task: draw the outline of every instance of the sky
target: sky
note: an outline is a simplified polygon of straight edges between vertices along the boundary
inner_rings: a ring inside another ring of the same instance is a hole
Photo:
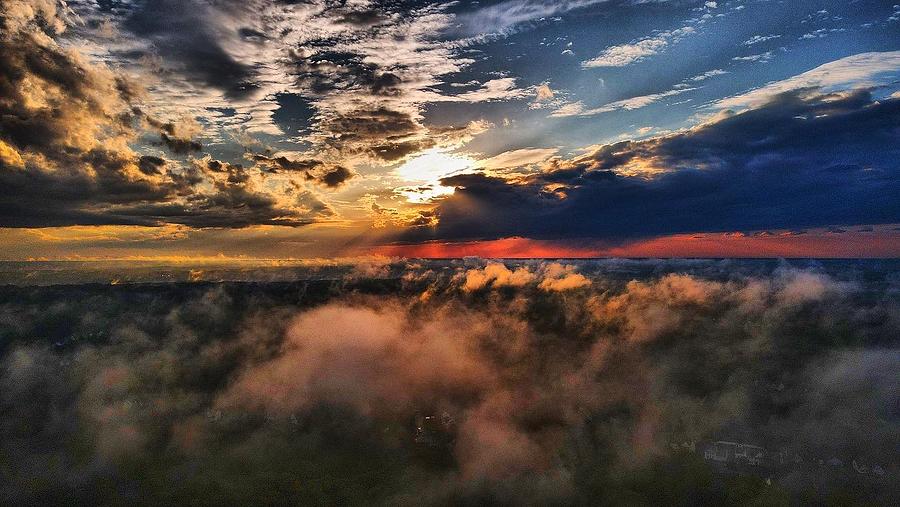
[[[897,257],[900,249],[900,7],[889,1],[514,0],[469,2],[233,0],[0,0],[0,255],[1,259],[292,258],[379,255],[446,257],[473,255],[502,257],[683,256],[722,257]]]

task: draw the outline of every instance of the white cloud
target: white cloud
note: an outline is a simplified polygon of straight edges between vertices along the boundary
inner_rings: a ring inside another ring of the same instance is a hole
[[[600,55],[590,60],[583,63],[583,67],[622,67],[642,60],[649,56],[655,55],[668,44],[664,39],[647,39],[634,43],[609,47]]]
[[[740,109],[758,106],[777,94],[803,88],[818,88],[825,92],[837,91],[865,87],[887,85],[900,79],[900,51],[890,51],[858,54],[834,61],[793,77],[780,81],[773,82],[752,91],[718,101],[713,107],[719,109]]]
[[[610,112],[622,110],[628,111],[642,108],[657,102],[661,99],[681,94],[698,88],[678,88],[659,93],[633,97],[609,103],[596,108],[589,109],[585,109],[581,102],[566,105],[551,113],[550,117],[585,116],[590,116]]]
[[[686,81],[697,82],[701,81],[717,76],[721,75],[728,74],[728,72],[722,69],[714,69],[687,79]]]
[[[479,161],[478,166],[491,170],[496,170],[519,167],[540,163],[555,155],[559,150],[556,148],[525,148],[505,152],[490,158]]]
[[[887,18],[887,22],[895,22],[900,21],[900,4],[896,4],[892,6],[893,10],[891,16]]]
[[[550,113],[549,117],[565,117],[576,116],[580,114],[585,110],[585,106],[583,102],[579,101],[578,102],[568,103],[563,105],[551,113]]]
[[[741,44],[748,46],[779,38],[782,36],[780,35],[769,35],[763,36],[759,35],[755,35]]]
[[[547,83],[543,83],[536,87],[536,101],[552,100],[554,96],[554,93]]]
[[[464,34],[474,36],[502,33],[506,32],[520,24],[563,14],[572,10],[604,2],[608,0],[565,0],[561,1],[547,0],[508,0],[498,4],[481,8],[473,12],[459,16],[458,21]]]
[[[828,29],[822,28],[803,34],[798,40],[807,40],[820,38],[824,38],[830,34],[835,33],[845,32],[847,30],[844,28],[834,28]]]
[[[515,78],[505,77],[487,81],[478,89],[460,94],[446,99],[453,101],[476,102],[480,102],[517,99],[523,98],[529,94],[534,92],[540,98],[542,92],[540,85],[532,92],[526,89],[517,88]],[[541,85],[543,86],[549,91],[549,86]],[[552,90],[549,95],[552,97]]]
[[[582,62],[582,66],[587,68],[600,67],[622,67],[642,61],[665,50],[670,44],[696,32],[695,28],[686,26],[676,30],[668,31],[630,43],[608,47],[598,56],[590,60]]]
[[[768,51],[763,53],[745,56],[735,57],[731,60],[738,61],[747,61],[764,63],[770,61],[774,57],[774,53],[772,51]]]

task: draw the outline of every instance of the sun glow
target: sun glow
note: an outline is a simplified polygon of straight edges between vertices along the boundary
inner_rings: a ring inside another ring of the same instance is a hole
[[[460,155],[449,154],[439,149],[428,150],[404,163],[396,169],[396,174],[411,185],[396,190],[411,202],[424,203],[441,196],[452,194],[454,189],[440,184],[441,179],[450,176],[467,172],[475,165],[475,161],[468,157]]]
[[[449,154],[439,150],[433,149],[424,152],[420,155],[407,161],[396,170],[397,174],[406,180],[412,182],[438,182],[441,178],[467,171],[474,165],[474,160],[464,156]]]

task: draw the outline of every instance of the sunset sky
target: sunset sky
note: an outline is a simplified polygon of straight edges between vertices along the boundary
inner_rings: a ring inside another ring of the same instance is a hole
[[[294,258],[366,255],[530,257],[653,256],[750,257],[900,257],[900,5],[892,1],[513,0],[470,2],[223,0],[0,0],[0,260],[214,257]]]

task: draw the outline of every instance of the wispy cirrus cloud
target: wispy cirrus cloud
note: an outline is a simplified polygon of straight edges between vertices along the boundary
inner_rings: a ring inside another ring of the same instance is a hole
[[[628,111],[642,108],[658,102],[663,99],[695,90],[698,88],[686,87],[680,87],[658,93],[632,97],[608,103],[596,108],[585,108],[584,104],[580,102],[567,104],[553,111],[549,116],[555,118],[574,116],[589,116],[623,110]]]
[[[510,30],[521,24],[567,13],[567,12],[605,2],[609,0],[565,0],[561,1],[543,0],[506,0],[494,5],[485,6],[474,11],[463,14],[457,17],[458,26],[455,30],[469,36],[497,34]]]
[[[782,35],[754,35],[742,43],[744,46],[749,46],[757,44],[771,40],[780,38]]]
[[[692,82],[698,82],[706,80],[714,77],[728,74],[729,72],[722,69],[714,69],[691,77],[686,80]]]
[[[581,63],[584,68],[611,67],[622,67],[641,62],[664,51],[672,44],[686,37],[696,33],[696,28],[692,26],[685,26],[681,28],[669,31],[665,31],[655,35],[625,44],[607,47],[600,55]]]
[[[769,51],[762,53],[743,56],[736,56],[732,58],[733,61],[746,62],[755,62],[764,63],[768,62],[773,59],[775,55],[772,51]]]

